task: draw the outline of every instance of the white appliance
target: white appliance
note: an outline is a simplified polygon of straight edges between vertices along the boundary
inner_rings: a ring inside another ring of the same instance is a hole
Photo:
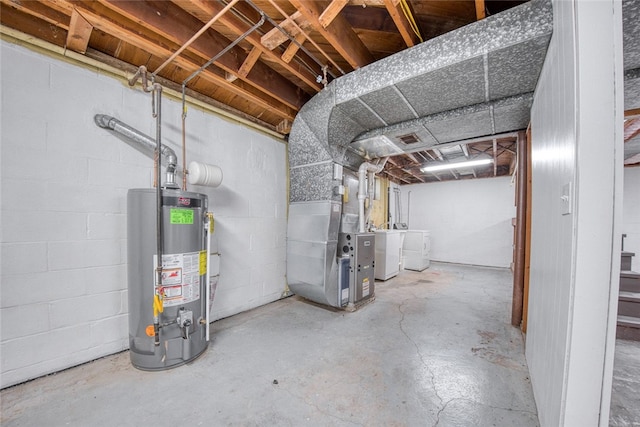
[[[374,271],[375,279],[380,280],[386,280],[397,275],[399,272],[400,257],[401,247],[399,230],[379,230],[375,232],[375,266]]]
[[[404,268],[409,270],[422,271],[430,266],[430,232],[425,230],[407,230],[404,239],[403,248]]]

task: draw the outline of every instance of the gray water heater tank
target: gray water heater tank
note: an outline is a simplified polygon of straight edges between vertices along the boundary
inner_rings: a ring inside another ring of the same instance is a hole
[[[156,286],[155,272],[156,264],[155,260],[157,248],[156,209],[156,189],[129,189],[127,199],[127,208],[129,332],[130,358],[135,367],[144,370],[161,370],[179,366],[196,358],[207,349],[205,313],[206,307],[206,236],[205,225],[208,199],[204,194],[168,189],[162,189],[162,202],[163,268],[161,286]],[[159,314],[159,345],[156,345],[153,329],[153,306],[155,294],[162,295],[163,312]]]

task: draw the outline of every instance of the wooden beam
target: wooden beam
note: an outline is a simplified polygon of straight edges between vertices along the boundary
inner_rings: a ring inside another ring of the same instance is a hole
[[[497,140],[495,139],[493,139],[493,159],[494,173],[494,177],[497,176]]]
[[[136,31],[135,26],[131,27],[122,24],[122,20],[114,21],[110,19],[103,13],[98,13],[87,8],[95,5],[92,3],[77,5],[85,18],[90,22],[93,27],[119,38],[153,55],[160,57],[168,57],[172,51],[167,47],[162,46],[140,35],[138,30]],[[222,77],[205,69],[199,76],[214,84],[258,105],[262,108],[267,109],[284,118],[294,119],[295,111],[248,85],[243,86],[230,83]],[[176,65],[190,72],[197,70],[201,66],[183,56],[178,56],[175,61]]]
[[[260,57],[262,53],[260,49],[255,46],[250,52],[241,66],[238,71],[237,75],[243,78],[247,76]]]
[[[640,116],[640,108],[636,109],[634,109],[626,110],[624,114],[625,119],[630,118],[632,118]]]
[[[414,164],[419,165],[420,163],[415,156],[411,153],[404,153],[405,156]]]
[[[156,2],[152,3],[135,1],[101,0],[105,6],[131,20],[135,21],[137,27],[141,26],[179,45],[189,40],[203,25],[201,21],[171,2]],[[258,60],[247,76],[241,77],[243,81],[294,109],[299,109],[310,98],[303,95],[297,86]],[[230,40],[210,28],[190,45],[187,51],[196,54],[206,61],[215,56],[230,44]],[[242,48],[235,46],[215,62],[216,66],[226,71],[237,74],[247,55]],[[84,7],[88,7],[87,3],[82,3]]]
[[[187,87],[186,92],[188,96],[202,103],[207,104],[215,108],[252,123],[269,130],[276,132],[276,127],[272,124],[259,119],[255,116],[235,108],[218,100],[191,89]],[[112,67],[126,72],[132,75],[138,70],[138,67],[88,47],[85,56]],[[177,93],[181,93],[181,85],[170,80],[160,77],[156,77],[156,82],[161,84],[165,88],[171,89]]]
[[[59,11],[55,8],[53,8],[46,2],[30,1],[0,0],[1,3],[11,8],[32,16],[56,27],[60,27],[68,31],[69,27],[69,16],[63,12]],[[6,17],[4,15],[1,20],[4,22]]]
[[[640,134],[640,117],[636,117],[638,118],[628,119],[624,124],[624,141],[625,143],[630,140],[636,136]]]
[[[419,180],[419,181],[424,183],[425,182],[423,176],[421,176],[415,173],[410,169],[403,169],[405,168],[401,169],[406,173],[410,175]],[[437,176],[436,178],[438,178]]]
[[[476,20],[480,20],[485,18],[486,16],[485,4],[485,0],[475,0]]]
[[[263,43],[259,33],[255,32],[248,35],[246,39],[253,47],[259,49],[266,58],[279,64],[287,71],[299,79],[307,85],[312,94],[319,91],[323,88],[316,80],[316,75],[307,68],[297,64],[290,64],[291,60],[287,61],[280,57],[276,52],[272,52],[273,48],[269,49]],[[225,7],[221,3],[201,0],[174,0],[174,3],[189,10],[198,9],[200,15],[209,16],[213,16]],[[243,21],[233,14],[225,14],[220,18],[219,22],[234,32],[238,37],[249,29],[251,25]],[[272,28],[287,40],[289,39],[276,28]],[[241,9],[244,5],[240,4],[235,7]],[[297,53],[297,49],[295,49],[291,58]]]
[[[399,175],[395,174],[395,171],[389,169],[385,169],[384,172],[396,179],[397,179],[406,183],[409,184],[412,182],[408,180],[402,176],[397,176]]]
[[[277,124],[276,129],[279,132],[283,134],[287,134],[291,132],[292,123],[290,120],[286,119]]]
[[[287,48],[281,57],[282,61],[289,63],[295,55],[299,49],[298,44],[302,45],[306,38],[306,36],[304,33],[300,33],[294,37],[294,41],[291,41]]]
[[[359,68],[374,62],[374,58],[356,34],[345,18],[339,15],[325,28],[320,24],[319,20],[322,10],[326,9],[327,2],[320,0],[290,0],[290,3],[294,5],[312,25],[354,69]]]
[[[284,30],[292,37],[296,37],[301,32],[297,29],[299,27],[304,30],[311,28],[311,23],[303,17],[299,11],[293,14],[288,18],[280,22],[279,26]],[[289,37],[278,28],[274,28],[261,37],[261,44],[270,50],[272,50],[289,40]],[[293,23],[294,21],[297,25],[297,28]]]
[[[7,4],[4,0],[0,4],[0,15],[2,19],[2,24],[10,28],[20,28],[21,32],[53,44],[63,48],[67,35],[67,30],[62,27],[58,27],[31,14],[25,8],[15,8],[11,3]]]
[[[410,23],[402,9],[401,3],[393,0],[384,0],[385,6],[389,14],[390,15],[407,47],[412,47],[420,42],[418,35],[414,31]]]
[[[640,153],[624,160],[624,166],[637,165],[635,166],[640,165]]]
[[[69,49],[82,54],[86,53],[93,27],[87,20],[80,15],[76,9],[73,9],[70,20],[69,29],[66,41],[66,47]]]
[[[318,19],[319,22],[322,27],[325,28],[331,23],[344,7],[348,4],[349,0],[332,0],[330,4],[326,7]]]

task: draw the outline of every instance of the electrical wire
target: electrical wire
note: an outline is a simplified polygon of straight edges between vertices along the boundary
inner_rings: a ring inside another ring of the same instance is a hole
[[[403,12],[409,23],[411,28],[415,34],[418,38],[420,42],[424,41],[421,35],[417,24],[406,1],[407,0],[400,0],[400,5]]]

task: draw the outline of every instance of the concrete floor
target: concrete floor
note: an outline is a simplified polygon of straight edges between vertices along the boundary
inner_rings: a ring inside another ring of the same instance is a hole
[[[378,426],[538,426],[520,331],[510,326],[511,274],[508,270],[437,264],[421,273],[406,271],[387,282],[376,282],[376,300],[353,313],[326,309],[294,296],[212,324],[212,342],[207,352],[193,363],[172,370],[152,373],[137,370],[130,365],[128,351],[1,391],[3,426],[65,425],[77,426],[218,425],[265,426],[269,425]]]
[[[613,382],[611,403],[610,424],[611,427],[636,427],[640,426],[640,342],[636,341],[617,340],[614,364]]]

